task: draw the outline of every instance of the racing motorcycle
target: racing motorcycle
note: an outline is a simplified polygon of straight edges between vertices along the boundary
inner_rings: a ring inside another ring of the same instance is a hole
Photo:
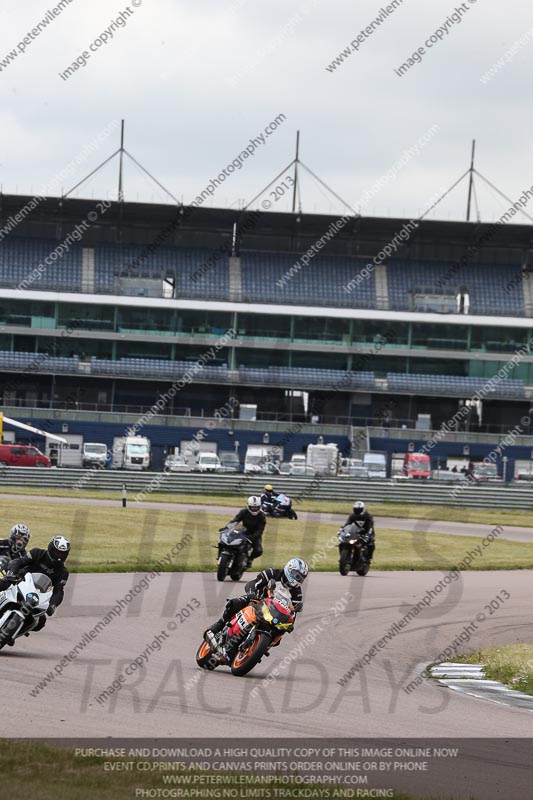
[[[266,515],[275,518],[281,518],[296,519],[298,518],[296,513],[292,508],[292,502],[290,498],[283,494],[278,494],[273,502],[263,501],[262,509]]]
[[[0,650],[6,645],[12,646],[16,638],[29,634],[32,630],[42,627],[42,619],[46,613],[53,591],[52,583],[49,577],[41,573],[28,573],[20,581],[0,593]]]
[[[275,581],[271,581],[265,599],[250,598],[249,605],[236,613],[220,633],[211,635],[213,640],[213,647],[204,640],[196,653],[196,663],[203,669],[212,670],[221,665],[229,666],[233,675],[242,676],[248,673],[262,660],[263,656],[270,656],[269,649],[279,645],[282,635],[292,630],[296,614],[289,591],[281,585],[276,585]]]
[[[250,564],[249,560],[249,556],[251,545],[251,541],[245,534],[245,529],[237,523],[230,523],[219,531],[219,536],[217,564],[217,581],[224,581],[228,573],[232,580],[237,581],[241,578],[243,573]]]
[[[368,541],[365,535],[355,523],[353,523],[340,529],[337,534],[339,545],[339,570],[341,575],[346,576],[350,571],[354,571],[360,576],[364,576],[368,573],[370,566],[370,562],[368,558]]]

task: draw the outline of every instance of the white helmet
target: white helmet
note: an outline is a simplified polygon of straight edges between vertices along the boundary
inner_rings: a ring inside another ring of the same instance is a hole
[[[261,501],[259,497],[255,496],[249,496],[247,502],[247,507],[251,514],[255,516],[259,514],[261,510]]]
[[[354,511],[356,515],[361,516],[365,510],[365,504],[361,501],[355,501],[353,505],[353,511]]]
[[[284,573],[282,582],[292,587],[295,587],[302,584],[307,576],[309,571],[309,568],[306,562],[300,558],[291,558],[286,564],[284,568]]]

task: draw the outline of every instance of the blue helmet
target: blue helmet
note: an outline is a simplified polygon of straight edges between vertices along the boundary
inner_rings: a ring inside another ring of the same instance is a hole
[[[307,576],[309,571],[309,568],[306,562],[299,558],[293,558],[287,562],[284,568],[284,575],[286,583],[291,587],[295,587],[302,584]]]

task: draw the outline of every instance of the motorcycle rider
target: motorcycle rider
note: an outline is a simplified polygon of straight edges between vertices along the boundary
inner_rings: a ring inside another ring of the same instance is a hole
[[[26,573],[42,573],[48,576],[52,581],[53,591],[46,614],[51,617],[63,600],[64,594],[64,587],[69,577],[69,573],[64,564],[70,552],[70,543],[65,537],[58,535],[51,539],[46,550],[38,548],[33,548],[25,555],[10,561],[5,577],[0,580],[0,592],[6,589],[11,585],[18,582]],[[43,614],[34,630],[40,630],[44,627],[46,620]]]
[[[276,494],[271,484],[264,485],[264,490],[261,496],[261,506],[263,511],[268,514],[272,513],[275,507],[276,503]]]
[[[375,542],[374,519],[372,515],[366,510],[365,504],[361,501],[356,501],[353,505],[353,511],[348,517],[343,527],[353,524],[355,524],[368,542],[367,551],[368,561],[371,562],[375,548]]]
[[[4,539],[0,539],[0,570],[4,564],[6,566],[10,561],[18,557],[26,556],[26,547],[28,544],[31,536],[29,528],[24,523],[17,523],[11,529],[8,538]]]
[[[261,499],[257,496],[250,496],[247,500],[247,504],[245,508],[241,509],[228,524],[236,522],[241,524],[245,528],[247,537],[251,540],[252,550],[248,558],[248,567],[251,566],[253,560],[259,557],[263,554],[262,543],[262,537],[266,524],[266,515],[261,509]]]
[[[238,597],[228,599],[222,616],[204,631],[204,639],[213,650],[219,649],[215,637],[225,626],[234,614],[249,604],[252,598],[265,598],[271,581],[278,581],[289,590],[292,599],[295,612],[301,612],[303,607],[302,585],[309,572],[309,567],[303,559],[296,557],[289,560],[282,569],[276,568],[268,568],[260,572],[255,579],[248,582],[245,586],[245,593]]]

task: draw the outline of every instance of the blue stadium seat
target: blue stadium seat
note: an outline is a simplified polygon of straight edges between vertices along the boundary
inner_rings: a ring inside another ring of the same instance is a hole
[[[345,289],[367,263],[365,260],[347,257],[329,256],[314,256],[307,265],[291,273],[301,256],[295,255],[252,252],[242,251],[241,255],[242,297],[244,302],[256,302],[280,304],[313,305],[353,308],[374,308],[376,304],[375,280],[373,273],[367,278],[349,291]]]
[[[7,288],[21,288],[31,290],[69,291],[76,292],[81,291],[82,260],[82,246],[74,243],[61,257],[56,259],[49,265],[44,263],[46,258],[51,255],[61,242],[57,240],[19,238],[10,235],[2,241],[0,249],[0,286]]]
[[[140,245],[97,244],[95,248],[95,292],[100,293],[117,294],[120,277],[163,279],[170,274],[174,278],[176,287],[176,297],[229,300],[229,257],[221,252],[199,248],[157,247],[151,254],[148,248]]]
[[[459,270],[452,271],[453,263],[437,261],[412,261],[392,258],[387,265],[387,273],[389,297],[389,305],[392,310],[407,310],[412,308],[412,294],[443,294],[456,295],[463,286],[468,291],[470,304],[468,313],[475,314],[521,316],[525,315],[522,286],[521,282],[515,280],[521,265],[477,264],[467,264]]]

